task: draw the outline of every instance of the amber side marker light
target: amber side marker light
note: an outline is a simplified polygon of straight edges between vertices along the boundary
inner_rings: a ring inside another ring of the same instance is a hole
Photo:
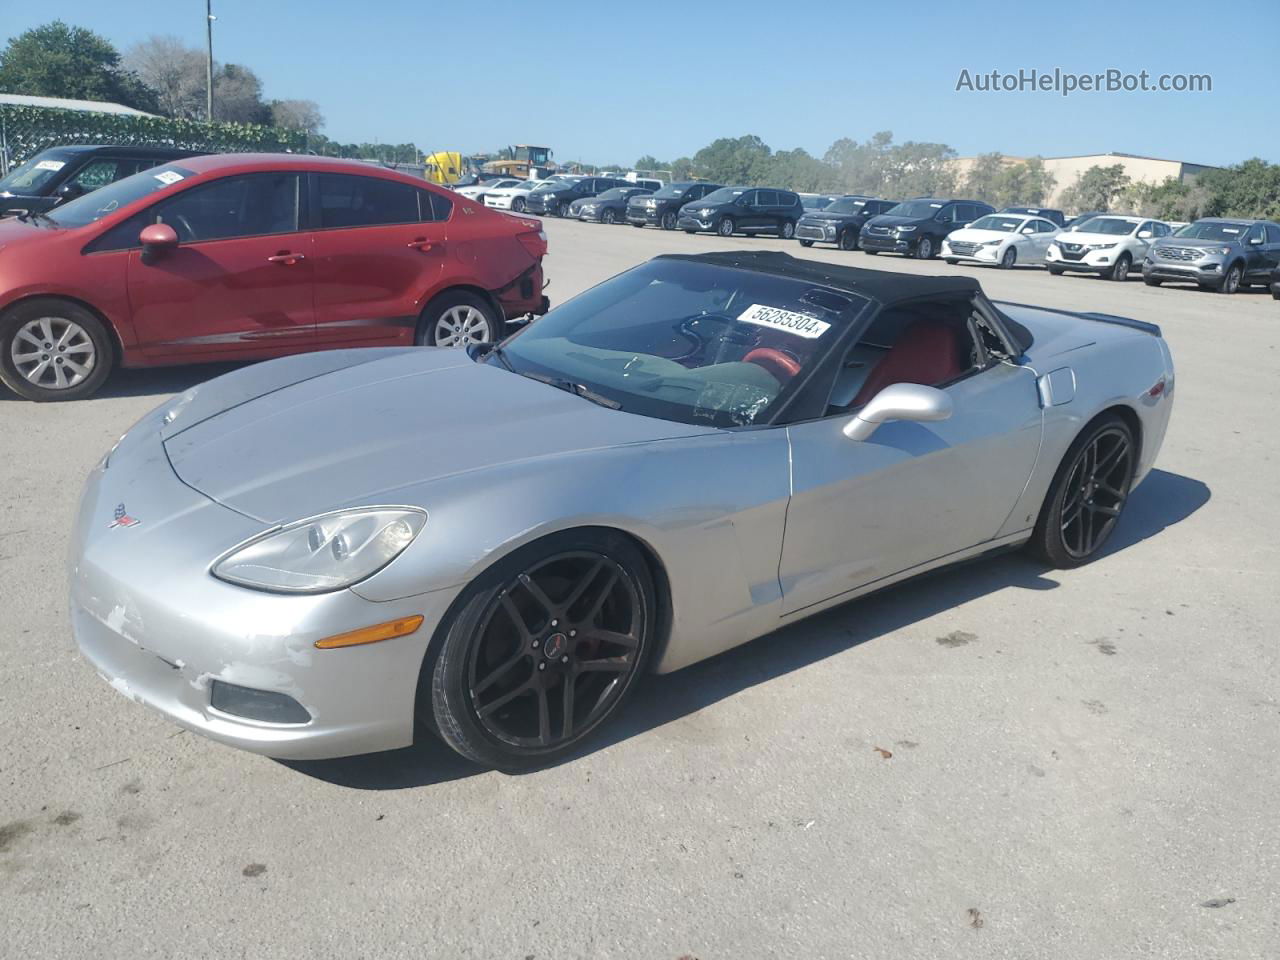
[[[412,634],[420,627],[424,619],[421,614],[390,621],[322,639],[315,642],[315,648],[328,649],[367,644]]]

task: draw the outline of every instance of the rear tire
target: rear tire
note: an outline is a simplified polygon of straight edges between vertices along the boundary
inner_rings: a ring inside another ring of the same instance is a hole
[[[569,754],[619,710],[643,673],[656,639],[656,601],[654,584],[645,559],[628,538],[610,530],[582,529],[555,534],[520,549],[499,561],[468,585],[438,631],[439,647],[424,663],[417,697],[420,718],[429,726],[432,721],[447,745],[478,764],[514,771],[547,765]]]
[[[1094,559],[1108,540],[1117,525],[1132,486],[1137,450],[1133,433],[1127,422],[1117,414],[1107,414],[1092,422],[1075,440],[1064,456],[1051,485],[1027,548],[1035,557],[1056,568],[1078,567]]]
[[[465,290],[442,293],[427,305],[419,321],[415,341],[418,345],[450,347],[464,347],[474,343],[490,343],[501,339],[504,321],[495,312],[494,306],[483,297]]]
[[[103,324],[90,310],[69,301],[46,297],[21,302],[0,315],[0,382],[20,396],[36,402],[53,402],[83,399],[95,393],[108,378],[114,359],[113,339]]]

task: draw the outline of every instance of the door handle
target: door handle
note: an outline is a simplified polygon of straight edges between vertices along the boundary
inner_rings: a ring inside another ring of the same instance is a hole
[[[283,251],[283,252],[267,257],[268,262],[286,265],[292,265],[299,261],[306,259],[304,254]]]
[[[426,252],[443,248],[443,242],[438,243],[424,238],[418,238],[409,242],[407,246],[425,253]]]

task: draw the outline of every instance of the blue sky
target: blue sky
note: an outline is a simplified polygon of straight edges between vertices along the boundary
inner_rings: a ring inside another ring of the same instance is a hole
[[[1086,0],[988,3],[708,2],[583,3],[559,0],[535,15],[533,2],[436,3],[431,0],[214,0],[216,59],[250,65],[264,80],[267,97],[314,99],[327,117],[326,134],[343,141],[415,142],[425,149],[491,150],[517,141],[549,144],[559,159],[630,163],[645,152],[666,160],[690,154],[717,137],[756,133],[775,149],[802,147],[819,156],[839,136],[865,139],[878,130],[892,130],[896,138],[947,142],[963,155],[986,151],[1047,156],[1115,151],[1222,165],[1255,156],[1280,162],[1280,126],[1273,117],[1275,37],[1280,36],[1280,1],[1244,0],[1226,6],[1169,0],[1155,6]],[[121,49],[153,33],[174,33],[193,45],[203,45],[204,1],[68,0],[40,3],[0,0],[0,39],[58,17],[103,33]],[[1078,73],[1119,70],[1212,74],[1212,93],[985,93],[955,92],[959,73],[1055,68]]]

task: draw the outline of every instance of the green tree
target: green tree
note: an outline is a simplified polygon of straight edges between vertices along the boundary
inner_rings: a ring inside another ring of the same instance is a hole
[[[965,178],[963,189],[966,195],[972,198],[993,204],[997,202],[998,184],[1007,165],[1002,154],[997,152],[979,155]]]
[[[11,39],[0,53],[0,91],[29,95],[113,102],[147,111],[157,110],[157,99],[136,75],[122,67],[120,55],[107,39],[87,29],[69,26],[60,20],[27,31]]]
[[[771,149],[758,136],[745,135],[737,138],[720,138],[697,152],[693,159],[694,164],[708,179],[728,185],[739,184],[754,184],[768,177]]]
[[[907,198],[917,196],[940,196],[953,193],[955,189],[955,173],[951,162],[955,156],[955,151],[946,144],[908,141],[891,149],[888,153],[884,184],[885,196]]]
[[[644,155],[635,161],[634,169],[638,171],[653,171],[668,168],[652,155]]]
[[[1095,165],[1080,174],[1075,182],[1063,192],[1059,203],[1067,210],[1110,210],[1130,185],[1131,179],[1126,175],[1122,163],[1106,167]]]
[[[1056,178],[1046,169],[1042,158],[1033,157],[1018,163],[1007,165],[998,173],[993,182],[993,198],[989,201],[998,207],[1015,206],[1040,206],[1045,204],[1056,183]]]
[[[1256,218],[1280,218],[1280,165],[1271,164],[1259,158],[1252,158],[1240,164],[1203,172],[1195,178],[1196,186],[1203,189],[1206,195],[1206,209],[1199,215]]]

